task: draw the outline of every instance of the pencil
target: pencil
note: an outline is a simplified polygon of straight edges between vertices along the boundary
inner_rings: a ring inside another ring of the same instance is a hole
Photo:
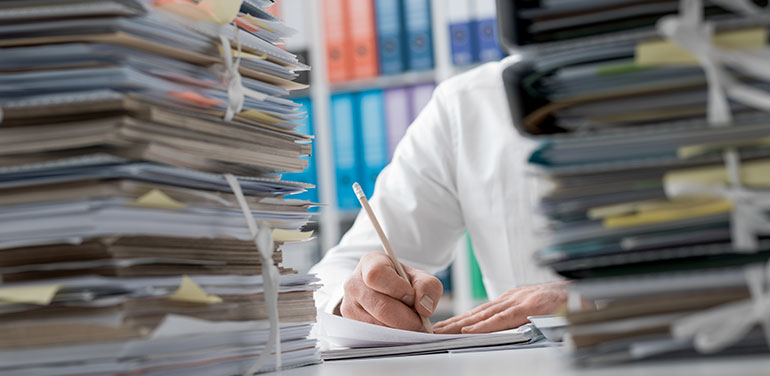
[[[386,252],[399,276],[405,279],[411,285],[410,280],[405,271],[391,247],[389,242],[376,217],[363,191],[357,182],[353,184],[353,188],[358,199],[361,205],[364,209],[369,217],[377,233]],[[427,317],[420,315],[424,327],[427,332],[433,334],[432,326]]]

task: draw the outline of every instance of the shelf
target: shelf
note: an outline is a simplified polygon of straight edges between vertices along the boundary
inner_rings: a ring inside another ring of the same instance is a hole
[[[379,76],[374,78],[362,79],[330,84],[331,93],[355,92],[373,89],[384,89],[396,87],[409,86],[436,82],[435,70],[427,70],[425,71],[414,71],[393,75]]]

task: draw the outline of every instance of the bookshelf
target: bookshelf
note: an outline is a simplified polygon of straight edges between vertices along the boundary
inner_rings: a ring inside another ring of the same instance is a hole
[[[312,104],[312,119],[315,137],[314,146],[319,199],[325,204],[319,211],[315,228],[318,235],[317,243],[310,245],[319,249],[317,253],[320,258],[325,251],[337,244],[343,234],[352,224],[359,211],[339,210],[337,203],[337,194],[332,127],[330,120],[330,97],[334,94],[348,92],[357,92],[375,89],[385,89],[431,83],[437,84],[463,71],[473,68],[479,64],[456,67],[452,62],[447,10],[445,0],[431,0],[431,19],[434,68],[430,70],[418,71],[409,71],[404,73],[335,83],[330,83],[327,78],[327,59],[322,1],[307,1],[305,7],[296,11],[305,12],[304,19],[309,21],[308,36],[308,60],[313,69],[310,78],[310,89],[296,94],[310,97]],[[454,264],[452,308],[453,312],[464,312],[475,305],[472,295],[469,268],[467,241],[464,237],[458,244],[458,257]]]

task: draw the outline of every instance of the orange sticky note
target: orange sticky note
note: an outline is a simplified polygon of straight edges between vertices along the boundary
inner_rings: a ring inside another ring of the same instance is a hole
[[[183,92],[170,92],[170,95],[183,100],[195,103],[201,105],[205,106],[209,106],[224,105],[224,103],[218,100],[206,97],[196,92],[188,90]]]

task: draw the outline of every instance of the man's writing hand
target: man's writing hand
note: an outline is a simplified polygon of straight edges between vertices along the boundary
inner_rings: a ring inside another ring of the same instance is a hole
[[[382,252],[372,252],[364,255],[353,273],[344,284],[344,296],[340,306],[340,313],[344,317],[379,325],[402,329],[420,331],[423,327],[419,314],[425,317],[430,317],[433,313],[443,292],[443,286],[439,280],[427,272],[409,267],[402,264],[411,281],[411,284],[398,275],[387,255]]]

